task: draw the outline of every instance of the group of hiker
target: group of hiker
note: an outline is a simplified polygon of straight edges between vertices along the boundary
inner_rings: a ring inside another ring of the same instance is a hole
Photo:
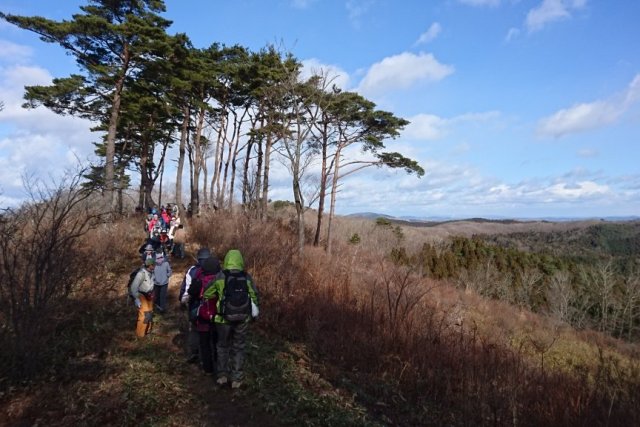
[[[241,388],[244,379],[243,368],[245,357],[245,341],[250,322],[258,318],[259,313],[257,288],[251,275],[245,271],[243,256],[239,250],[233,248],[227,252],[222,265],[210,248],[202,247],[197,251],[195,264],[188,268],[181,283],[179,294],[180,305],[187,313],[188,330],[187,335],[187,363],[199,363],[205,374],[214,376],[219,387],[229,385],[234,389]],[[164,245],[153,245],[153,233],[149,232],[147,239],[139,250],[143,265],[130,275],[129,294],[137,309],[136,335],[141,338],[152,332],[154,309],[163,314],[167,309],[168,282],[172,274],[170,255],[184,257],[184,244],[181,251],[175,252],[175,240],[173,244],[173,251],[168,251]],[[151,220],[159,221],[165,209],[161,209],[160,213],[151,213]],[[179,217],[177,213],[169,222]]]
[[[184,232],[177,204],[173,205],[162,206],[159,210],[152,207],[145,218],[144,229],[148,236],[145,244],[151,244],[156,251],[160,247],[164,252],[168,252],[180,258],[184,258]]]

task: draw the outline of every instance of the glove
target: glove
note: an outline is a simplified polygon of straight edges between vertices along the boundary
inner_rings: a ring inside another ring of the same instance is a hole
[[[138,308],[138,310],[141,306],[141,302],[139,298],[136,298],[134,301],[136,308]]]
[[[251,314],[254,321],[257,320],[257,319],[259,315],[259,308],[252,300],[251,302]]]

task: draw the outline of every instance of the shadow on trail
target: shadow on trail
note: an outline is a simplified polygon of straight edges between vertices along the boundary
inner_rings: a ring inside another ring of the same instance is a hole
[[[218,389],[213,376],[205,375],[199,365],[186,363],[185,352],[187,326],[186,313],[178,304],[178,293],[183,274],[190,265],[190,260],[176,260],[168,294],[168,310],[164,315],[156,315],[152,333],[141,340],[135,337],[136,310],[131,302],[125,302],[124,288],[119,295],[99,296],[83,301],[81,306],[71,304],[53,333],[50,366],[46,374],[28,383],[0,390],[0,412],[7,415],[0,417],[0,426],[134,425],[227,426],[271,426],[282,425],[256,403],[254,393],[248,390]],[[116,280],[127,283],[124,275]]]

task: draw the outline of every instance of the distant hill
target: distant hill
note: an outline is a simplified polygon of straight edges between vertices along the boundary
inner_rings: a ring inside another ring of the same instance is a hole
[[[356,213],[345,215],[347,217],[360,218],[371,219],[375,219],[381,217],[389,219],[397,219],[393,216],[392,216],[384,214],[371,212],[358,212],[360,213]]]
[[[413,225],[424,226],[433,226],[433,225],[453,222],[500,223],[504,224],[538,222],[564,222],[587,221],[620,222],[640,220],[640,216],[617,216],[595,217],[537,217],[525,218],[493,217],[481,217],[461,218],[442,216],[416,217],[417,216],[400,216],[398,217],[391,215],[373,212],[360,212],[344,215],[347,217],[356,217],[369,219],[384,218],[397,222],[411,223]]]

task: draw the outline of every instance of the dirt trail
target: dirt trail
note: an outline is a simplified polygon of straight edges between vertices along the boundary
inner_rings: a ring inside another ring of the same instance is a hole
[[[254,396],[244,389],[232,390],[228,387],[221,388],[216,385],[214,376],[205,374],[198,363],[188,364],[188,369],[178,372],[180,383],[187,384],[192,397],[200,402],[200,422],[195,425],[230,426],[276,426],[280,425],[271,414],[264,412],[258,405],[252,404]],[[168,294],[168,308],[166,314],[158,316],[158,321],[153,334],[155,339],[160,341],[178,355],[186,360],[186,336],[187,328],[186,311],[179,305],[178,296],[184,274],[193,263],[191,258],[172,260],[173,273],[170,279]]]
[[[143,339],[135,338],[135,310],[131,302],[125,303],[122,284],[129,278],[127,272],[113,278],[117,295],[84,302],[80,309],[77,301],[69,315],[72,319],[66,329],[60,331],[61,336],[52,337],[52,345],[63,339],[70,343],[72,350],[67,352],[65,361],[53,363],[51,372],[42,378],[0,392],[0,426],[121,426],[138,425],[185,426],[275,426],[284,425],[271,414],[263,410],[255,390],[251,388],[236,390],[218,388],[212,376],[205,374],[198,364],[187,364],[185,352],[185,341],[187,326],[186,311],[179,306],[178,295],[184,273],[192,263],[193,259],[171,260],[173,272],[168,289],[168,308],[165,314],[158,315],[152,333]],[[83,332],[79,334],[78,321],[83,323]]]

